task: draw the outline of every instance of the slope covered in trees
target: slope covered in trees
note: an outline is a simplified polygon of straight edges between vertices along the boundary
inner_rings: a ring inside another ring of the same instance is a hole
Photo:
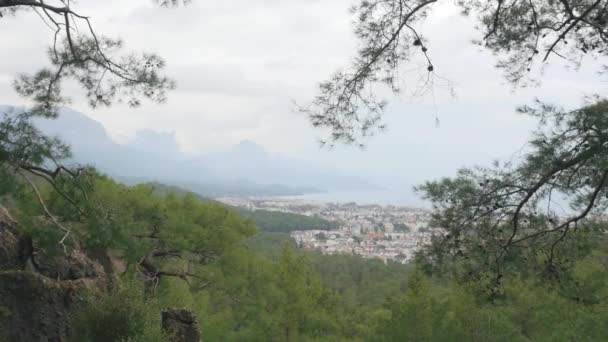
[[[314,217],[283,212],[264,210],[250,210],[234,207],[233,210],[241,217],[251,221],[256,227],[265,232],[286,233],[297,230],[330,230],[339,228],[339,223],[328,221],[319,217]],[[162,197],[172,194],[180,196],[194,196],[202,201],[213,201],[212,199],[204,197],[182,187],[168,185],[156,182],[150,183],[143,183],[143,185],[153,187],[153,193]]]
[[[252,220],[261,230],[269,232],[281,232],[288,233],[297,230],[330,230],[339,228],[339,224],[335,222],[331,222],[321,218],[274,211],[262,210],[253,210],[239,209],[238,211],[240,216]]]
[[[87,194],[89,203],[103,204],[104,210],[85,208],[107,217],[106,221],[81,216],[48,186],[40,182],[39,191],[48,207],[71,233],[64,243],[68,251],[80,244],[90,254],[109,249],[128,264],[126,273],[119,275],[111,290],[91,293],[79,308],[71,314],[72,339],[80,341],[109,341],[127,338],[149,341],[162,340],[158,312],[165,307],[188,307],[196,313],[205,340],[271,340],[286,341],[309,340],[376,340],[387,341],[420,340],[434,341],[457,340],[521,341],[536,340],[600,340],[606,334],[604,322],[608,317],[608,305],[605,300],[608,283],[606,237],[577,240],[582,248],[571,255],[573,268],[568,279],[557,281],[523,270],[504,282],[502,296],[490,300],[476,284],[453,273],[435,273],[424,268],[424,262],[409,266],[362,259],[352,256],[327,256],[296,251],[283,241],[288,235],[280,235],[264,247],[252,246],[248,241],[256,236],[256,228],[224,206],[211,202],[203,202],[189,195],[157,194],[151,186],[126,187],[102,176],[95,176]],[[22,233],[32,237],[37,249],[61,255],[64,251],[57,239],[63,236],[50,222],[35,214],[40,205],[35,193],[23,184],[4,181],[4,186],[21,188],[20,196],[3,194],[3,203],[20,223]],[[271,253],[260,251],[264,248],[273,248]]]

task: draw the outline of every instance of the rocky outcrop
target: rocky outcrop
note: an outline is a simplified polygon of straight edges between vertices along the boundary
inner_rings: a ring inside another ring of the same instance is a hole
[[[32,257],[32,261],[37,272],[50,278],[62,280],[69,280],[88,279],[104,277],[105,272],[102,266],[96,261],[92,260],[79,249],[74,249],[68,254],[50,254],[42,250],[36,252]]]
[[[127,267],[120,257],[106,251],[87,254],[81,249],[74,248],[67,254],[63,252],[52,253],[35,247],[31,240],[20,235],[16,223],[4,208],[0,205],[0,342],[64,342],[70,331],[69,322],[70,315],[83,296],[86,289],[94,289],[107,291],[114,276],[125,271]],[[201,342],[200,331],[194,313],[185,309],[167,309],[162,312],[162,327],[171,342]]]
[[[6,341],[57,342],[63,341],[69,329],[67,322],[69,313],[77,301],[81,288],[92,285],[85,280],[57,281],[33,272],[15,270],[17,271],[0,271],[0,310],[2,314],[0,321],[1,341],[3,337]]]
[[[170,308],[162,311],[162,323],[163,331],[167,334],[169,341],[176,342],[201,342],[201,337],[200,332],[196,318],[192,311],[185,309]]]
[[[16,224],[4,209],[0,206],[0,341],[55,342],[64,341],[69,329],[67,318],[85,288],[100,287],[106,285],[106,278],[102,266],[89,258],[81,251],[73,250],[69,255],[61,254],[50,254],[40,250],[35,250],[31,241],[19,235]]]
[[[4,208],[0,205],[0,270],[15,269],[19,269],[23,267],[27,258],[31,253],[30,243],[24,239],[19,238],[14,228],[15,222]]]

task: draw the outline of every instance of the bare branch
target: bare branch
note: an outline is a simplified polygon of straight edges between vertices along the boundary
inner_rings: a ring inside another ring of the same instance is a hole
[[[39,203],[43,209],[45,214],[51,221],[55,225],[59,228],[64,231],[64,235],[58,243],[63,247],[65,253],[67,253],[67,248],[65,244],[65,241],[70,234],[72,230],[68,228],[61,224],[49,210],[46,205],[37,187],[33,181],[24,173],[19,170],[16,171],[24,178],[34,191]]]

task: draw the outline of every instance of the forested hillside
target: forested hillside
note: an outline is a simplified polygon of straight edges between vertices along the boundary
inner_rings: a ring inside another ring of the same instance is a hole
[[[238,213],[240,217],[251,221],[261,230],[266,232],[287,233],[296,230],[330,230],[339,228],[339,223],[328,221],[319,217],[307,216],[284,212],[264,210],[250,210],[235,207],[233,210]],[[180,187],[168,185],[156,182],[150,183],[141,183],[147,186],[152,186],[154,193],[163,197],[170,194],[179,195],[189,195],[197,197],[202,201],[213,201],[212,199],[204,197],[190,190]]]
[[[335,222],[331,222],[321,218],[274,211],[262,210],[253,210],[239,209],[238,212],[241,217],[252,220],[261,230],[269,232],[281,232],[288,233],[297,230],[331,230],[339,227],[339,223]]]
[[[49,210],[53,211],[72,232],[64,241],[67,253],[81,247],[91,256],[103,249],[121,257],[128,267],[122,274],[116,274],[112,291],[95,290],[75,307],[69,322],[73,341],[111,341],[129,338],[147,341],[162,340],[158,312],[165,307],[187,307],[195,312],[204,336],[209,340],[414,340],[464,340],[527,341],[549,336],[549,340],[599,340],[608,333],[604,322],[608,317],[608,307],[604,300],[608,286],[605,238],[582,232],[580,246],[585,248],[572,255],[575,260],[573,272],[561,282],[547,282],[543,277],[523,273],[505,282],[502,296],[489,302],[478,290],[478,284],[438,273],[425,273],[424,263],[408,266],[363,259],[353,256],[327,256],[297,251],[287,242],[288,236],[257,232],[256,228],[224,206],[211,202],[203,202],[189,194],[158,194],[151,185],[128,187],[114,182],[106,177],[96,175],[90,179],[94,185],[87,191],[88,203],[104,203],[104,211],[93,206],[88,216],[77,215],[73,206],[55,194],[51,188],[40,183],[39,187]],[[2,180],[2,189],[21,189],[18,197],[4,192],[3,201],[19,224],[20,233],[33,237],[39,250],[58,255],[66,253],[58,242],[64,235],[52,223],[35,214],[40,204],[34,192],[10,177]],[[121,329],[115,327],[116,322],[121,322]]]

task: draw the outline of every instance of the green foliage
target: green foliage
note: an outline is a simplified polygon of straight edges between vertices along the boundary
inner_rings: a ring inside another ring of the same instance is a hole
[[[391,262],[384,264],[381,260],[373,259],[365,259],[359,256],[345,255],[323,255],[315,253],[306,253],[313,269],[321,276],[323,285],[340,295],[343,303],[353,309],[361,305],[370,306],[380,306],[386,298],[401,293],[405,290],[411,267]]]
[[[190,195],[194,196],[198,198],[202,201],[209,200],[193,192],[180,187],[156,182],[149,182],[142,185],[153,187],[153,194],[161,197],[165,197],[170,195],[179,196],[183,196]]]
[[[275,233],[260,231],[259,232],[247,239],[247,244],[253,251],[271,259],[277,260],[281,253],[280,247],[288,243],[295,247],[295,242],[288,233]]]
[[[106,342],[110,341],[123,342],[145,342],[164,341],[161,331],[160,308],[154,301],[144,297],[143,287],[134,279],[125,279],[120,285],[118,289],[101,293],[90,293],[77,311],[73,313],[70,322],[71,331],[69,341],[80,342]]]
[[[307,263],[304,257],[296,255],[290,246],[285,245],[278,264],[278,280],[277,284],[283,295],[278,306],[269,309],[279,311],[279,333],[282,334],[285,341],[294,341],[298,340],[302,329],[309,328],[321,328],[324,322],[319,322],[316,309],[320,306],[320,302],[322,295],[322,290],[320,281]]]
[[[377,320],[377,316],[385,315],[386,309],[382,307],[387,298],[394,298],[402,295],[407,285],[410,267],[395,263],[384,264],[381,260],[365,259],[358,256],[342,255],[326,255],[300,250],[295,251],[306,258],[301,261],[308,263],[309,268],[318,276],[324,293],[322,308],[316,310],[317,315],[326,314],[328,322],[331,322],[330,327],[325,327],[324,331],[337,339],[357,340],[372,335],[372,322]],[[294,243],[288,234],[259,232],[248,240],[248,244],[255,252],[269,257],[274,260],[279,260],[283,256],[284,250],[281,246],[288,244],[293,247]]]
[[[435,86],[453,90],[450,81],[436,73],[438,67],[433,60],[434,42],[429,40],[423,29],[425,20],[441,6],[437,0],[411,0],[406,3],[402,0],[357,0],[352,7],[354,32],[358,42],[358,50],[350,65],[341,68],[319,84],[318,92],[310,105],[300,107],[300,111],[307,114],[313,126],[329,131],[325,143],[332,145],[339,143],[362,145],[368,137],[384,131],[385,126],[383,121],[387,100],[379,86],[398,94],[404,88],[415,88],[415,94],[421,96],[434,91]],[[503,71],[507,81],[520,86],[538,84],[543,66],[553,60],[564,60],[574,66],[580,66],[587,56],[604,59],[608,54],[605,26],[608,21],[608,3],[604,0],[550,1],[512,1],[507,4],[501,0],[457,0],[454,4],[466,17],[474,19],[480,38],[475,40],[476,45],[493,53],[498,59],[496,66]],[[413,75],[404,79],[401,70],[412,65],[418,65]],[[606,68],[601,62],[594,67]]]
[[[456,177],[426,183],[417,189],[434,205],[433,225],[446,228],[447,234],[434,240],[432,246],[422,255],[428,264],[437,267],[437,272],[460,271],[459,277],[465,276],[479,284],[483,284],[492,296],[500,295],[503,280],[520,272],[544,274],[547,279],[563,279],[572,270],[573,262],[589,253],[591,244],[605,234],[607,226],[601,216],[608,207],[608,101],[599,101],[574,111],[565,111],[550,105],[540,104],[536,107],[523,107],[522,111],[539,119],[540,125],[518,163],[514,165],[497,163],[491,168],[462,169]]]
[[[13,108],[0,107],[0,196],[10,191],[15,192],[15,179],[33,175],[31,171],[33,167],[39,167],[46,162],[60,160],[70,156],[69,147],[55,137],[46,136],[36,128],[32,122],[32,118],[38,115],[36,112]]]
[[[239,214],[244,218],[252,220],[261,230],[269,232],[279,232],[288,233],[297,230],[330,230],[338,228],[338,224],[321,218],[280,212],[276,211],[258,210],[251,211],[244,209],[239,209]]]
[[[71,101],[62,91],[62,82],[69,79],[80,85],[91,107],[106,106],[123,101],[134,107],[139,106],[142,97],[158,102],[164,101],[168,92],[174,88],[175,83],[160,73],[166,63],[157,55],[148,53],[140,54],[117,55],[124,45],[120,39],[112,39],[96,34],[88,17],[76,13],[69,2],[45,3],[41,1],[17,2],[4,1],[1,5],[0,15],[22,13],[18,9],[43,10],[45,15],[56,28],[52,46],[46,50],[51,66],[41,68],[32,75],[20,74],[13,83],[15,91],[33,105],[29,108],[0,107],[0,180],[0,197],[8,192],[17,193],[16,189],[11,186],[12,180],[7,183],[4,179],[19,178],[18,183],[26,183],[31,187],[43,208],[43,215],[63,232],[66,238],[72,231],[61,225],[54,215],[45,208],[36,183],[42,179],[52,186],[57,193],[77,208],[78,199],[73,198],[61,188],[67,183],[73,190],[87,183],[81,177],[83,169],[66,168],[60,163],[71,155],[69,147],[58,138],[46,135],[36,128],[33,121],[38,118],[56,119],[62,106]],[[72,30],[79,20],[86,30]],[[65,238],[60,238],[61,243],[65,248]],[[78,213],[84,216],[82,209],[78,208]]]
[[[433,283],[420,272],[414,272],[406,295],[390,302],[387,307],[391,314],[378,320],[374,340],[387,341],[571,341],[590,341],[603,340],[608,332],[604,324],[595,324],[607,319],[607,302],[600,305],[588,305],[565,298],[557,292],[532,282],[521,280],[510,281],[506,286],[506,299],[493,303],[476,298],[475,291],[470,288],[460,286],[453,282],[441,285]]]
[[[87,215],[80,215],[74,209],[72,205],[56,194],[48,199],[48,206],[56,215],[71,223],[75,235],[85,243],[85,247],[91,250],[100,249],[111,249],[123,251],[129,261],[135,261],[151,252],[174,251],[184,254],[203,254],[212,259],[218,257],[232,245],[237,244],[255,232],[255,227],[241,219],[228,208],[216,202],[202,201],[192,193],[176,195],[170,192],[159,197],[155,186],[146,184],[129,187],[118,183],[105,176],[96,175],[91,178],[91,185],[87,192],[87,199],[80,202]],[[76,196],[77,189],[70,194]]]
[[[411,229],[407,224],[403,223],[394,223],[394,230],[397,232],[403,232],[408,233],[412,230]]]
[[[160,309],[166,307],[184,307],[192,309],[198,317],[204,339],[234,341],[334,341],[339,340],[368,341],[453,341],[472,340],[495,341],[522,341],[601,340],[608,332],[603,324],[608,318],[608,265],[605,261],[608,253],[603,235],[597,235],[603,226],[597,222],[597,228],[581,230],[555,247],[571,271],[559,273],[559,281],[546,281],[552,276],[543,272],[544,255],[525,254],[509,260],[515,271],[503,284],[502,295],[491,301],[481,294],[492,279],[469,277],[470,266],[462,262],[445,263],[454,269],[441,275],[436,267],[431,278],[420,270],[412,271],[412,266],[342,255],[330,256],[297,250],[287,233],[255,232],[255,226],[238,216],[231,208],[184,193],[160,192],[152,185],[124,186],[93,172],[89,177],[86,200],[78,194],[80,187],[61,186],[88,215],[80,215],[69,202],[48,184],[40,183],[40,191],[50,210],[74,231],[72,235],[90,251],[111,250],[131,264],[134,276],[120,279],[117,290],[90,295],[72,318],[73,341],[160,341]],[[51,225],[35,218],[40,208],[31,190],[9,196],[23,230],[41,245],[53,245],[62,254],[56,243],[62,234]],[[148,259],[160,276],[151,283],[142,262]],[[418,267],[423,268],[429,260],[420,259]],[[168,251],[173,254],[166,257],[156,256]],[[12,186],[21,187],[18,180]]]
[[[324,255],[319,253],[302,250],[295,250],[300,254],[304,255],[311,268],[318,274],[324,287],[338,295],[342,305],[349,309],[355,310],[363,306],[378,307],[382,305],[387,298],[404,292],[412,266],[391,262],[387,264],[377,259],[366,259],[359,256],[349,255]],[[295,244],[288,234],[260,232],[248,239],[247,245],[256,253],[266,256],[274,260],[278,260],[282,252],[282,246],[289,245],[295,248]]]

